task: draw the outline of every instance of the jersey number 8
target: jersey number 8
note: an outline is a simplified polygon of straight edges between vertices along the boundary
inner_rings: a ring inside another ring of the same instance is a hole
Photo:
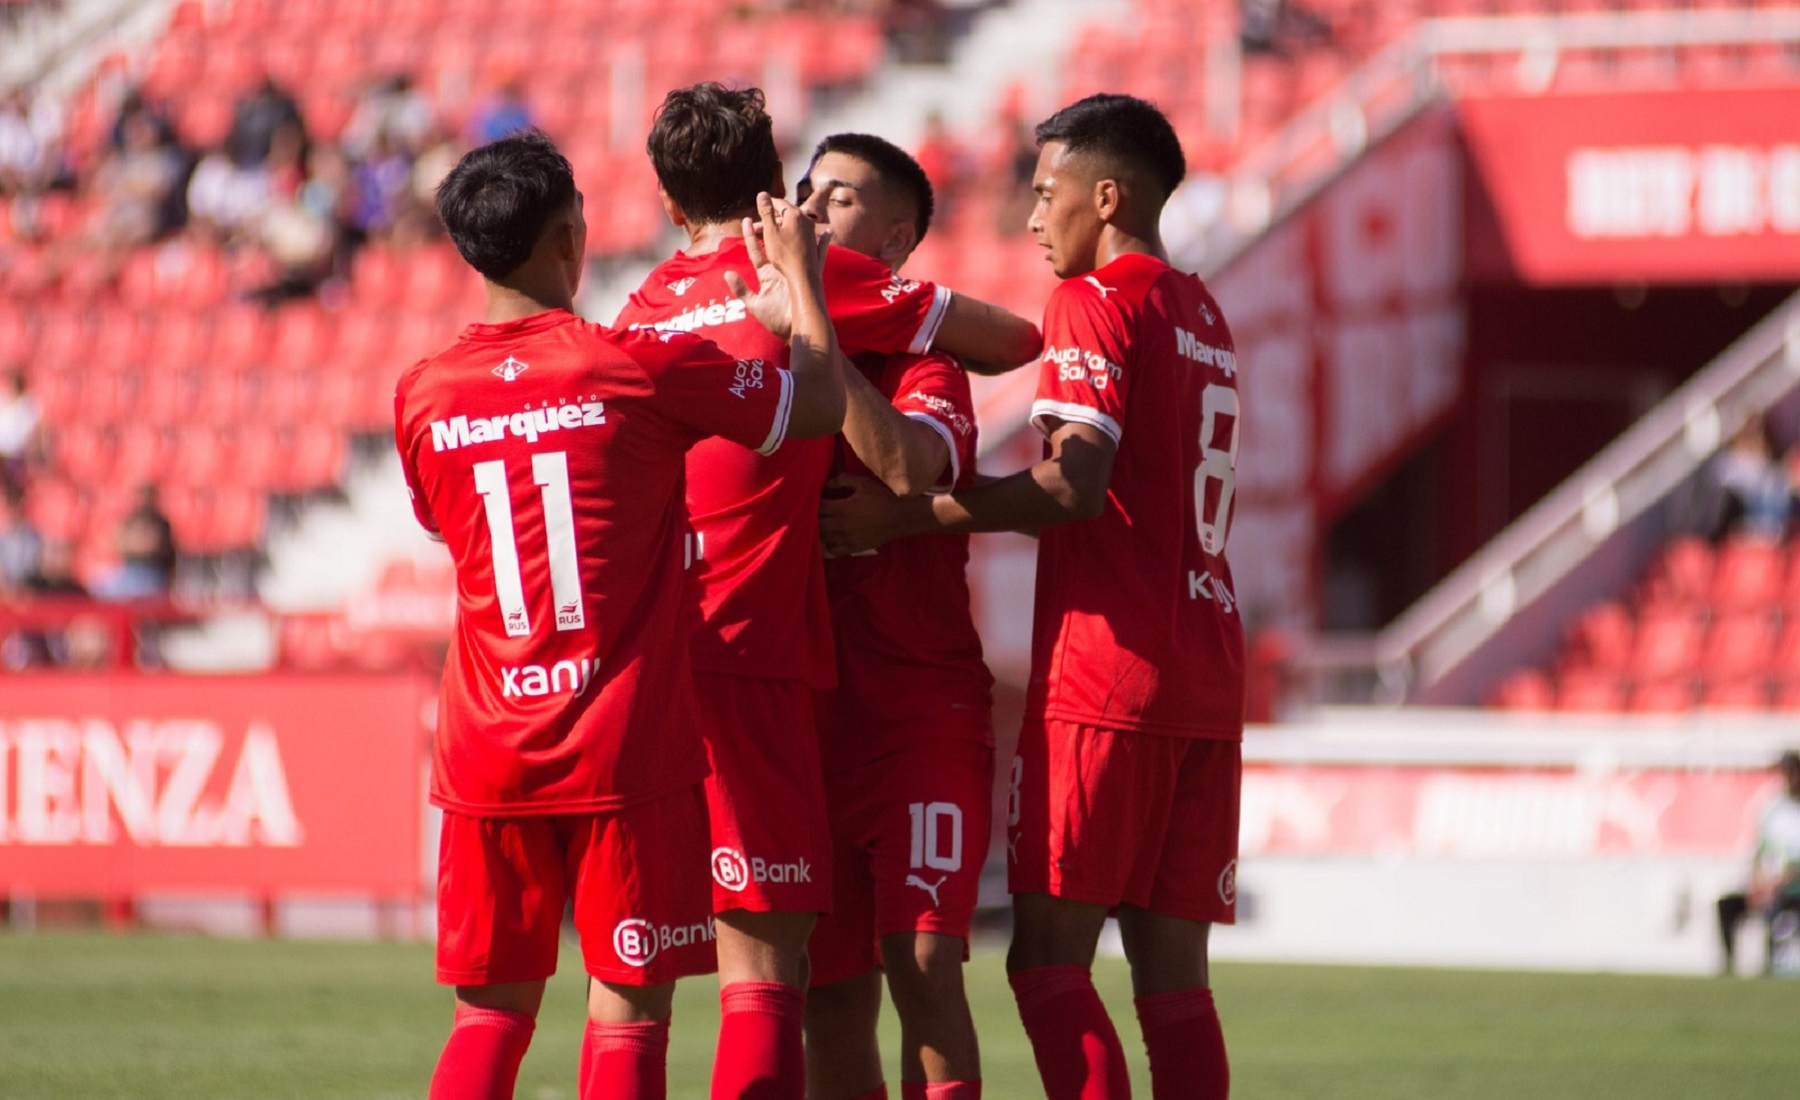
[[[1202,458],[1194,474],[1193,491],[1198,537],[1203,551],[1211,555],[1223,554],[1228,538],[1235,487],[1235,462],[1239,441],[1239,408],[1237,391],[1230,387],[1212,383],[1202,393],[1202,421],[1199,433],[1199,442]],[[1219,416],[1230,418],[1229,441],[1227,447],[1221,450],[1213,445]],[[1208,520],[1207,494],[1208,484],[1216,481],[1219,486],[1216,503]]]

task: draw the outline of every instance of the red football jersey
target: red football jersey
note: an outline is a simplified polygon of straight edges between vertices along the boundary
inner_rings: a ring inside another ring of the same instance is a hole
[[[816,688],[833,684],[833,661],[818,535],[818,497],[832,461],[832,440],[796,440],[768,458],[729,441],[713,440],[695,447],[688,457],[687,504],[695,541],[703,622],[694,639],[696,669],[774,679],[799,679]],[[751,287],[758,285],[742,239],[732,237],[712,253],[677,254],[657,268],[632,296],[618,319],[618,325],[694,331],[705,335],[735,355],[786,365],[788,346],[757,323],[725,284],[725,271],[737,271]],[[833,246],[822,271],[827,305],[843,353],[927,351],[950,295],[930,284],[901,279],[878,261]]]
[[[1040,540],[1028,714],[1119,729],[1208,738],[1241,738],[1244,701],[1243,633],[1225,549],[1231,521],[1239,425],[1234,344],[1218,307],[1200,280],[1147,255],[1126,255],[1085,277],[1063,281],[1046,306],[1040,380],[1031,420],[1048,436],[1054,420],[1094,425],[1114,440],[1117,448],[1104,512],[1093,520],[1046,527]]]
[[[823,748],[829,774],[885,755],[906,746],[886,743],[871,731],[897,729],[896,719],[918,717],[922,722],[906,731],[908,745],[929,739],[935,730],[962,732],[972,724],[930,721],[950,707],[986,715],[991,706],[992,677],[983,661],[980,639],[972,617],[967,579],[968,535],[934,534],[893,541],[875,553],[832,559],[825,563],[840,681],[830,711],[842,717]],[[946,442],[951,460],[937,492],[974,484],[978,433],[968,377],[955,361],[941,354],[858,357],[857,364],[898,411],[933,428]],[[869,471],[840,436],[840,463],[845,470],[869,476]],[[880,723],[857,721],[862,714],[881,718]]]
[[[396,439],[418,520],[447,544],[457,568],[457,621],[443,679],[431,790],[434,803],[473,816],[594,810],[657,796],[699,780],[707,770],[694,714],[687,638],[694,615],[683,575],[683,458],[697,440],[716,434],[768,453],[782,445],[792,398],[790,377],[772,363],[736,360],[702,339],[678,333],[617,333],[556,309],[511,323],[470,325],[450,348],[402,375],[395,396]]]

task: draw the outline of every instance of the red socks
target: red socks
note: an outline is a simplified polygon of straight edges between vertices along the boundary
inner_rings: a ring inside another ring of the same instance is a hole
[[[580,1098],[584,1100],[631,1098],[638,1100],[664,1100],[667,1093],[667,1054],[671,1024],[667,1020],[635,1023],[605,1024],[590,1020],[586,1026],[581,1055]]]
[[[1076,966],[1050,966],[1035,968],[1011,975],[1009,979],[1049,1100],[1125,1100],[1131,1093],[1122,1045],[1093,985],[1090,970]]]
[[[959,1081],[933,1083],[927,1083],[902,1081],[902,1100],[981,1100],[981,1080]]]
[[[772,982],[733,982],[721,990],[721,1022],[710,1093],[713,1100],[801,1100],[805,1091],[805,1062],[802,1032],[804,993],[798,989]]]
[[[511,1100],[520,1065],[536,1025],[533,1018],[522,1013],[458,1004],[454,1024],[431,1081],[428,1100]]]
[[[1150,1063],[1153,1100],[1225,1100],[1229,1093],[1230,1074],[1224,1039],[1211,990],[1202,988],[1137,997],[1135,1003]]]

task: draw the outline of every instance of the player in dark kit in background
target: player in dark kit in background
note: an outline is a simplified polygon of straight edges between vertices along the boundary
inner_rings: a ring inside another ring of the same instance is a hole
[[[1046,459],[1010,478],[943,496],[898,501],[864,482],[848,499],[825,502],[824,533],[828,552],[852,552],[921,532],[1041,528],[1031,678],[1013,781],[1008,841],[1016,929],[1006,965],[1050,1100],[1122,1098],[1130,1093],[1122,1046],[1091,982],[1091,962],[1109,908],[1117,911],[1157,1099],[1226,1097],[1230,1085],[1224,1042],[1208,982],[1207,940],[1211,922],[1233,921],[1244,686],[1242,634],[1225,550],[1230,524],[1238,440],[1237,359],[1219,308],[1199,279],[1169,268],[1157,233],[1159,211],[1186,171],[1178,140],[1157,109],[1131,97],[1104,95],[1083,99],[1041,124],[1030,227],[1062,282],[1046,307],[1039,388],[1031,419],[1048,439]]]
[[[418,521],[447,545],[456,564],[459,612],[440,697],[430,798],[445,811],[439,865],[438,980],[456,987],[456,1021],[430,1086],[433,1100],[509,1098],[556,955],[564,905],[572,900],[590,989],[579,1096],[662,1098],[673,980],[713,969],[702,748],[694,706],[682,557],[684,458],[689,447],[712,434],[776,454],[786,438],[831,436],[841,424],[844,397],[832,330],[823,310],[814,225],[789,204],[760,196],[761,248],[750,249],[765,288],[746,306],[792,330],[786,369],[761,365],[763,386],[745,391],[746,365],[690,334],[615,332],[584,322],[570,310],[586,250],[582,202],[565,159],[543,135],[527,131],[466,155],[438,188],[438,210],[461,254],[487,281],[486,319],[401,376],[395,397],[396,439]]]
[[[809,945],[813,969],[806,1016],[810,1100],[868,1100],[886,1095],[877,1032],[883,968],[900,1018],[902,1096],[914,1100],[976,1100],[981,1082],[977,1040],[963,986],[963,963],[990,831],[993,773],[990,675],[983,661],[966,582],[967,535],[938,534],[891,543],[876,554],[827,560],[826,577],[837,656],[838,688],[818,694],[820,745],[836,857],[833,913],[821,919]],[[857,357],[846,377],[847,407],[840,468],[875,476],[901,497],[974,484],[977,430],[968,377],[951,357],[934,354]],[[899,269],[930,226],[933,200],[929,178],[911,156],[878,136],[839,133],[823,140],[795,194],[805,212],[830,226],[835,243]]]
[[[830,842],[813,717],[812,690],[833,685],[833,656],[818,539],[817,504],[834,452],[829,441],[786,449],[769,459],[738,445],[714,441],[689,455],[687,494],[702,615],[693,648],[702,727],[712,769],[706,785],[711,820],[722,1017],[712,1090],[715,1099],[747,1095],[799,1098],[804,1090],[802,1011],[808,979],[805,946],[817,914],[830,908]],[[620,324],[702,332],[743,360],[780,364],[785,349],[735,308],[730,287],[755,277],[745,257],[740,225],[757,191],[782,189],[781,167],[761,91],[702,84],[668,93],[647,142],[667,214],[688,233],[689,245],[653,271],[620,315]],[[822,269],[827,305],[844,353],[924,353],[937,344],[985,363],[1023,364],[1039,350],[1037,329],[1027,321],[924,283],[901,279],[875,260],[832,247]]]

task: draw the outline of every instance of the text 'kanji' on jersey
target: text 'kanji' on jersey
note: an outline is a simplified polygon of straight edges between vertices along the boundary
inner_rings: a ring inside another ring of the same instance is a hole
[[[499,441],[512,436],[536,442],[540,435],[555,431],[605,425],[606,421],[604,401],[566,402],[553,407],[547,406],[506,415],[473,418],[462,416],[430,422],[434,452],[454,450],[465,445]]]

